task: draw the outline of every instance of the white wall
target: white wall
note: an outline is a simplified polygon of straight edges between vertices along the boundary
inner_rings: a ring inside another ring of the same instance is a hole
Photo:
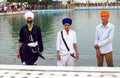
[[[86,3],[86,0],[74,0],[74,2],[77,2],[80,3],[78,2],[82,3]]]
[[[74,0],[75,4],[76,2],[79,3],[86,3],[88,1],[91,3],[101,3],[102,2],[103,3],[107,1],[108,0]],[[62,4],[66,4],[68,3],[66,2],[70,0],[53,0],[54,1],[62,1]],[[116,0],[109,0],[109,4],[111,2],[116,2]],[[0,0],[0,1],[4,1],[2,0]],[[42,0],[38,0],[40,1]]]
[[[87,3],[85,2],[90,1],[90,3],[96,3],[101,2],[99,3],[103,2],[101,3],[107,2],[107,0],[74,0],[76,2]],[[110,4],[111,1],[112,2],[116,2],[116,0],[108,0]]]
[[[62,1],[62,4],[66,4],[68,3],[66,2],[70,0],[60,0]]]

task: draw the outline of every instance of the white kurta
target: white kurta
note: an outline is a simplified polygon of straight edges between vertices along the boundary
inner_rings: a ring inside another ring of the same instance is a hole
[[[70,63],[70,62],[73,63],[74,59],[74,58],[70,56],[70,52],[72,55],[72,53],[76,53],[75,52],[73,45],[75,43],[77,43],[77,40],[75,31],[71,30],[69,30],[69,34],[66,34],[68,33],[64,30],[62,30],[63,32],[63,36],[70,50],[71,51],[68,51],[62,39],[61,32],[61,31],[58,32],[57,37],[57,43],[56,44],[57,48],[57,52],[59,50],[60,51],[61,59],[62,60],[58,61],[58,65],[67,65],[65,63],[69,61],[69,62]],[[68,64],[71,65],[72,65],[74,64]]]
[[[112,42],[114,31],[114,25],[113,25],[110,23],[109,23],[105,26],[103,26],[103,24],[98,25],[96,28],[95,42],[96,45],[97,43],[100,47],[100,50],[101,54],[104,54],[109,52],[113,50],[112,46]]]

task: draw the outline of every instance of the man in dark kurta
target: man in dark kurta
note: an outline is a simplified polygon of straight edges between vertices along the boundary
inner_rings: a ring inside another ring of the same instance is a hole
[[[40,27],[37,25],[33,24],[34,14],[32,12],[28,11],[29,12],[26,12],[24,16],[27,23],[27,24],[21,27],[19,35],[20,39],[19,38],[18,52],[17,57],[20,58],[21,58],[22,63],[28,65],[35,65],[37,64],[37,60],[40,54],[41,55],[42,55],[43,49],[43,45],[41,31]],[[34,49],[32,48],[35,48],[30,46],[34,45],[35,47],[35,43],[36,43],[38,47],[39,48],[34,51]],[[29,43],[33,45],[29,46]]]

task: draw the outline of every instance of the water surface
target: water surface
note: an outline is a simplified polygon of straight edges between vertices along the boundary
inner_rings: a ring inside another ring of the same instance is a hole
[[[96,25],[100,24],[101,22],[99,14],[100,10],[75,10],[70,12],[44,13],[35,13],[35,18],[34,23],[40,25],[42,32],[44,47],[44,55],[46,58],[46,60],[41,60],[43,59],[39,58],[38,63],[38,65],[42,65],[55,66],[56,64],[56,42],[57,32],[62,29],[63,29],[63,25],[62,25],[61,21],[63,18],[68,17],[72,18],[73,22],[71,29],[75,30],[77,34],[78,47],[79,47],[80,60],[79,61],[75,61],[75,65],[78,66],[96,66],[96,59],[94,47],[94,37]],[[21,62],[20,60],[16,58],[16,56],[18,45],[18,41],[19,37],[18,36],[20,27],[26,23],[24,19],[23,14],[16,14],[18,15],[6,16],[0,16],[0,56],[0,64],[21,64]],[[114,62],[115,66],[120,66],[119,59],[120,61],[120,51],[120,31],[119,33],[120,27],[120,11],[118,10],[110,10],[111,17],[110,17],[109,21],[113,24],[115,25],[115,32],[113,41],[113,45],[114,51],[113,50]],[[105,64],[106,66],[106,63]]]

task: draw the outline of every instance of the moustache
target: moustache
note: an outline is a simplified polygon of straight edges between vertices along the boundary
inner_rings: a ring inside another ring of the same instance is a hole
[[[28,24],[32,24],[34,22],[30,21],[27,21]]]

